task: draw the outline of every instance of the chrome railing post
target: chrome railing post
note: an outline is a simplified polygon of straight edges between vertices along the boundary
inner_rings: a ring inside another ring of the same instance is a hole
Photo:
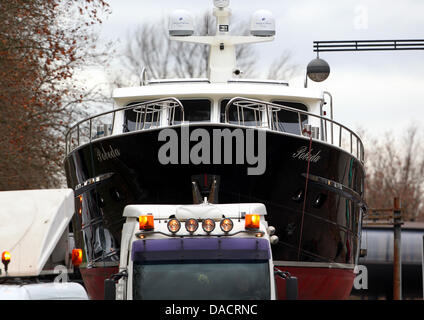
[[[329,96],[330,100],[330,116],[331,122],[330,126],[331,134],[331,144],[333,144],[333,98],[331,94],[329,92],[325,91],[324,90],[324,94],[327,94]]]
[[[89,140],[91,143],[92,139],[92,118],[90,118],[89,121]]]
[[[325,141],[328,142],[328,137],[327,132],[328,134],[327,127],[327,120],[326,119],[324,120],[325,124]]]
[[[145,128],[146,121],[147,117],[147,105],[144,106],[144,111],[143,124],[141,128],[140,128],[141,130]]]
[[[299,130],[301,136],[302,134],[302,130],[303,132],[301,117],[300,113],[298,111],[297,116],[298,114],[298,118]]]
[[[79,123],[77,126],[77,146],[81,145],[80,144],[80,136]]]
[[[271,123],[269,115],[269,108],[267,103],[265,106],[266,115],[267,119],[267,122],[268,128],[272,129]]]
[[[320,122],[321,139],[323,142],[324,140],[324,130],[323,117],[322,119],[323,115],[323,111],[324,99],[323,99],[320,104],[320,117],[321,115]]]

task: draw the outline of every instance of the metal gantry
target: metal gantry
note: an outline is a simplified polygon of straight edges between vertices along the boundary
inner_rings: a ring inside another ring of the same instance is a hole
[[[329,41],[314,41],[313,44],[314,51],[319,55],[319,52],[362,51],[376,51],[399,50],[424,50],[424,39],[403,39],[401,40],[351,40]]]

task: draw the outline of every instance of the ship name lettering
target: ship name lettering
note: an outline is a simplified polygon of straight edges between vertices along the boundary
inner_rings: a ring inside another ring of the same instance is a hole
[[[312,162],[316,163],[317,162],[321,159],[320,152],[321,154],[321,150],[320,149],[317,153],[313,154],[313,149],[310,150],[310,153],[307,146],[302,146],[304,147],[300,147],[292,156],[293,158],[303,160],[308,161],[308,159]]]
[[[95,148],[96,153],[98,161],[100,162],[116,158],[120,156],[120,150],[116,148],[115,149],[110,145],[109,144],[109,149],[107,152],[102,146],[101,149]]]

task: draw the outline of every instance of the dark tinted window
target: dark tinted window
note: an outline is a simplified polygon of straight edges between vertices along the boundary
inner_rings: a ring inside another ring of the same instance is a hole
[[[206,99],[193,99],[189,100],[180,100],[184,108],[184,115],[185,121],[198,122],[209,122],[211,114],[211,101]],[[174,123],[181,122],[181,112],[176,112],[175,114]]]
[[[221,101],[220,106],[220,122],[224,123],[225,121],[225,108],[228,103],[231,100],[229,99],[225,99]],[[233,108],[230,108],[230,112],[231,110]],[[231,120],[231,115],[230,118]]]
[[[135,262],[133,266],[133,298],[136,300],[167,300],[266,300],[270,299],[270,295],[269,266],[268,261],[256,260],[258,261],[247,261],[241,260],[236,262],[216,261],[198,261],[190,262],[172,261],[160,263]]]
[[[273,113],[274,120],[277,124],[279,131],[291,133],[296,134],[300,134],[299,122],[298,118],[298,114],[294,112],[285,110],[281,110]],[[273,103],[281,105],[304,111],[308,111],[306,106],[303,104],[295,102],[273,101]],[[302,125],[307,122],[307,116],[301,114],[301,119]]]

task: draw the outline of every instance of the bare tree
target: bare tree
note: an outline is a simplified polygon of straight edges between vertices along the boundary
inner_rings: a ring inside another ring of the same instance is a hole
[[[167,78],[195,78],[206,77],[209,50],[208,46],[203,45],[178,42],[169,40],[166,19],[162,19],[161,23],[155,24],[143,23],[128,37],[126,46],[121,56],[122,65],[124,69],[112,81],[116,86],[131,85],[140,84],[142,67],[146,68],[150,78],[160,79]],[[258,76],[256,72],[259,53],[251,46],[247,45],[241,45],[236,48],[237,66],[242,72],[242,77],[248,78]],[[279,79],[285,79],[292,76],[299,70],[298,66],[290,63],[290,56],[289,52],[284,52],[271,66],[267,74],[268,78]],[[200,35],[214,34],[216,29],[215,18],[206,12],[197,20],[196,29]],[[239,22],[232,29],[232,33],[245,35],[249,32],[247,28],[242,26],[247,24]]]
[[[393,197],[400,196],[404,210],[404,220],[424,220],[424,151],[423,138],[416,126],[411,125],[405,132],[405,134],[400,141],[396,141],[392,134],[387,134],[382,138],[378,139],[374,138],[367,138],[369,147],[366,148],[366,167],[367,171],[366,188],[366,198],[369,207],[377,208],[386,207],[392,207]]]
[[[95,43],[92,32],[92,26],[101,23],[100,15],[108,11],[108,4],[101,0],[12,0],[0,2],[0,87],[0,190],[39,188],[59,186],[63,180],[62,167],[64,144],[63,134],[70,122],[74,120],[76,114],[84,112],[80,106],[83,100],[94,97],[93,91],[85,90],[74,81],[75,71],[96,57],[94,47]]]
[[[287,51],[285,51],[282,55],[275,60],[273,62],[269,68],[267,78],[272,79],[277,79],[286,80],[291,78],[295,76],[298,71],[298,68],[294,65],[290,63],[291,54]]]

